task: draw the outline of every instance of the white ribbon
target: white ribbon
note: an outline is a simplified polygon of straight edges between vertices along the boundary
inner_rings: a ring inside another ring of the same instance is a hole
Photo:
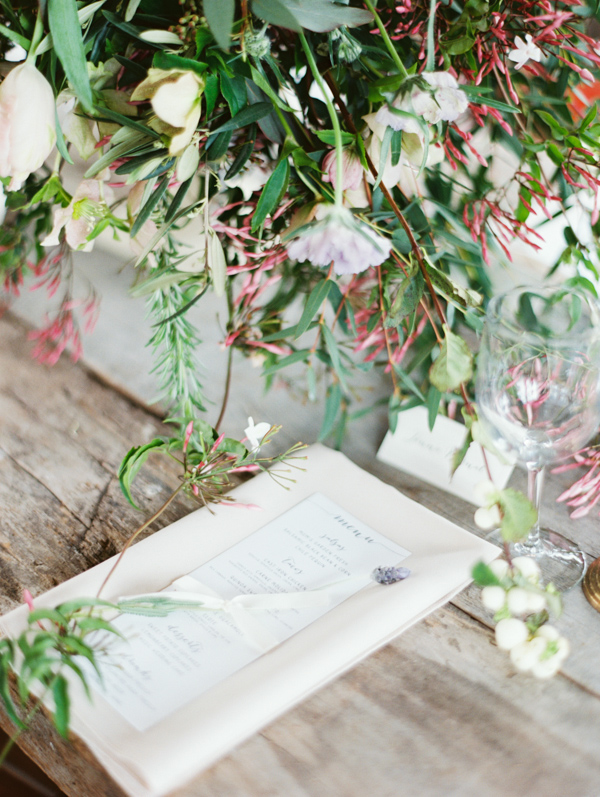
[[[164,592],[148,593],[120,598],[119,601],[134,601],[167,596],[170,600],[184,604],[194,603],[207,610],[222,611],[229,615],[243,634],[247,642],[262,652],[266,652],[280,644],[280,640],[252,615],[253,611],[279,610],[322,607],[330,605],[333,590],[342,584],[346,586],[351,581],[363,582],[368,577],[364,574],[345,579],[315,590],[284,593],[244,594],[225,600],[210,588],[191,576],[187,575],[177,579]]]

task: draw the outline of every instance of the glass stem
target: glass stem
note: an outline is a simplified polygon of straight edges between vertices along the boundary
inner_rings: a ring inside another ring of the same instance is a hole
[[[537,514],[537,518],[534,525],[531,529],[527,538],[523,543],[526,547],[533,548],[538,547],[540,540],[540,519],[541,499],[544,477],[544,468],[533,465],[527,465],[528,473],[528,498],[535,507]]]

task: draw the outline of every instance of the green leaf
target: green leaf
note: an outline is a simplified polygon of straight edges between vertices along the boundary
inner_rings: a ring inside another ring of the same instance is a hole
[[[322,327],[322,332],[326,347],[330,357],[332,365],[338,377],[342,388],[347,392],[348,390],[345,377],[345,370],[342,366],[338,344],[333,333],[325,323]]]
[[[253,0],[252,5],[252,12],[261,19],[276,26],[286,28],[297,32],[301,31],[302,27],[296,18],[287,7],[284,0]]]
[[[463,339],[451,331],[448,325],[443,325],[445,336],[438,356],[430,368],[429,374],[431,383],[443,393],[458,389],[462,383],[467,381],[471,378],[473,371],[473,356],[466,343]]]
[[[28,51],[31,43],[28,39],[2,24],[0,24],[0,34],[4,36],[14,43],[20,46],[25,50]]]
[[[206,63],[189,58],[179,56],[172,53],[161,51],[157,51],[154,56],[153,61],[153,66],[160,69],[166,70],[175,69],[191,71],[203,78],[208,66]]]
[[[11,657],[6,653],[0,656],[0,697],[4,705],[5,711],[15,726],[22,730],[26,727],[17,714],[15,706],[10,693],[8,675],[11,669]]]
[[[203,11],[210,29],[216,41],[221,49],[228,51],[230,46],[232,28],[234,19],[235,5],[235,0],[203,0]]]
[[[252,218],[251,231],[253,233],[262,225],[266,218],[275,208],[279,203],[287,188],[290,170],[288,159],[284,157],[279,163],[269,178],[263,189]]]
[[[64,739],[68,738],[68,733],[70,713],[70,706],[68,692],[68,685],[65,677],[60,675],[55,678],[52,690],[55,704],[54,723],[57,730]]]
[[[487,564],[486,565],[482,560],[474,565],[471,574],[474,582],[478,585],[483,587],[486,586],[501,586],[502,583]]]
[[[309,327],[314,317],[327,297],[333,284],[331,280],[326,279],[317,283],[309,296],[299,322],[296,329],[295,338],[300,337]]]
[[[404,228],[400,227],[392,232],[392,242],[395,249],[402,254],[408,254],[412,249],[412,245],[408,236]]]
[[[161,181],[138,214],[137,218],[131,228],[130,234],[131,238],[135,238],[143,225],[148,219],[155,208],[166,192],[171,177],[167,174]]]
[[[420,270],[415,273],[414,278],[406,278],[401,282],[391,307],[390,310],[391,321],[393,326],[397,326],[402,319],[413,312],[419,304],[424,293],[425,283],[423,276]]]
[[[330,435],[332,431],[341,406],[342,392],[340,384],[336,381],[329,389],[327,394],[325,406],[325,413],[318,440],[323,441]]]
[[[310,349],[303,349],[294,352],[278,361],[277,363],[267,368],[263,372],[263,376],[269,376],[275,373],[281,369],[297,362],[305,360],[310,353]]]
[[[453,476],[456,471],[463,461],[468,451],[470,446],[473,441],[473,437],[470,431],[468,431],[461,447],[455,450],[453,453],[451,465],[451,475]]]
[[[322,130],[315,133],[318,139],[330,146],[335,146],[335,132],[332,130]],[[350,144],[355,140],[355,136],[345,131],[341,131],[343,145],[346,146]]]
[[[438,413],[440,401],[442,395],[440,391],[432,385],[427,394],[428,423],[430,431],[434,431],[433,430]]]
[[[93,105],[93,97],[88,75],[87,65],[82,36],[82,30],[78,19],[77,6],[75,0],[48,0],[48,20],[53,42],[54,49],[62,65],[66,75],[85,111],[91,113]]]
[[[400,157],[402,148],[402,130],[394,130],[392,135],[391,144],[391,166],[397,166],[399,162]]]
[[[244,108],[240,111],[231,119],[211,132],[211,138],[216,134],[222,133],[226,131],[233,131],[246,126],[261,119],[270,114],[273,110],[273,105],[269,102],[258,102]]]
[[[535,113],[543,119],[550,128],[554,137],[560,140],[567,136],[569,131],[560,125],[556,119],[548,112],[536,109]]]
[[[145,445],[132,448],[126,455],[121,464],[119,469],[118,476],[123,493],[134,508],[139,509],[132,499],[131,492],[131,486],[134,479],[152,451],[166,448],[163,440],[155,437],[152,441]]]
[[[499,502],[502,514],[501,531],[503,539],[509,542],[514,542],[525,538],[537,520],[537,512],[534,506],[524,494],[511,488],[500,491]]]
[[[98,122],[103,120],[114,122],[120,125],[137,131],[157,140],[161,138],[158,133],[131,117],[121,114],[106,107],[96,106],[94,108]]]
[[[42,608],[33,610],[28,616],[28,621],[31,623],[35,623],[41,620],[46,619],[62,627],[66,627],[68,624],[68,620],[62,613],[55,609],[45,608]]]

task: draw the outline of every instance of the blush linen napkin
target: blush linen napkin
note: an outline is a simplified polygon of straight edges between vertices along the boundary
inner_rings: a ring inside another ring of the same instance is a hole
[[[72,685],[72,731],[85,742],[107,772],[130,797],[161,797],[185,784],[244,740],[448,601],[471,581],[471,568],[477,560],[492,561],[500,550],[418,504],[350,462],[345,456],[318,444],[307,449],[307,459],[298,463],[305,470],[294,470],[291,475],[297,480],[287,491],[264,473],[232,491],[237,502],[259,504],[261,512],[218,506],[213,514],[202,508],[130,548],[109,584],[105,599],[157,591],[231,547],[315,492],[321,492],[354,516],[412,553],[401,564],[411,569],[411,577],[392,587],[370,584],[307,627],[145,731],[137,731],[96,692],[91,705],[80,687]],[[72,598],[94,595],[114,562],[114,557],[36,598],[36,607],[53,606]],[[24,627],[28,611],[23,605],[0,618],[0,631],[16,636]]]

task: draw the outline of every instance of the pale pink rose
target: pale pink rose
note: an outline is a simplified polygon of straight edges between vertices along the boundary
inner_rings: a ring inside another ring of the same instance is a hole
[[[364,174],[364,170],[359,158],[355,153],[345,148],[342,152],[342,163],[343,181],[342,190],[356,190],[361,186]],[[336,150],[334,149],[327,153],[323,159],[322,168],[324,173],[323,180],[332,184],[335,189],[337,181],[337,163]]]
[[[56,140],[54,94],[49,83],[33,64],[23,63],[13,69],[0,85],[0,177],[11,177],[10,190],[17,190],[31,173],[37,170],[44,162],[54,147]]]
[[[391,248],[390,242],[370,229],[367,225],[358,221],[348,209],[332,205],[323,205],[324,213],[321,219],[302,228],[295,239],[288,246],[288,256],[301,262],[307,260],[316,266],[327,267],[333,263],[335,273],[339,275],[360,273],[370,267],[379,265],[385,261],[389,255]]]

